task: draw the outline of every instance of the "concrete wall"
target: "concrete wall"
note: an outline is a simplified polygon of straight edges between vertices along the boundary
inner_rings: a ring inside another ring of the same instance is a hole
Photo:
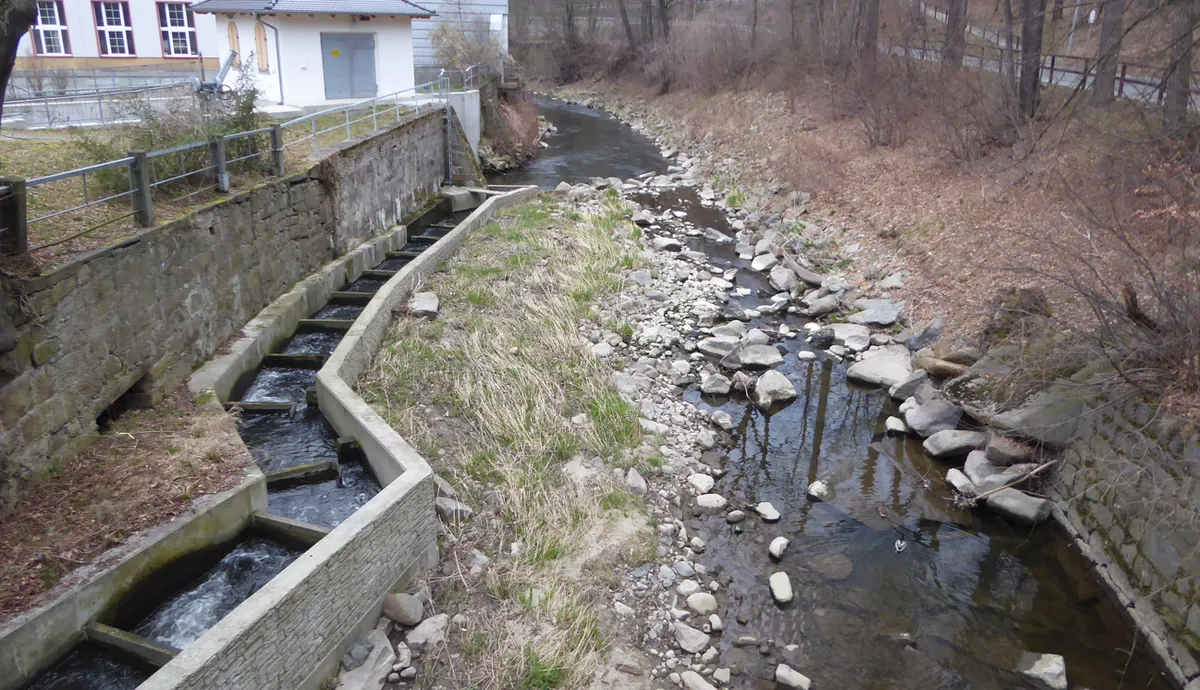
[[[471,146],[472,152],[477,156],[482,130],[481,95],[479,90],[452,92],[448,97],[462,128],[463,132]]]
[[[1182,426],[1135,402],[1108,402],[1091,400],[1077,417],[1076,441],[1064,452],[1052,489],[1060,509],[1057,516],[1085,557],[1095,563],[1094,575],[1120,605],[1132,624],[1147,634],[1145,642],[1177,687],[1200,686],[1200,668],[1193,657],[1200,648],[1200,440],[1193,431],[1181,432]]]
[[[264,102],[302,107],[326,102],[321,43],[321,33],[353,33],[375,35],[376,95],[383,96],[414,87],[413,36],[412,19],[405,17],[374,16],[369,22],[358,21],[357,16],[341,15],[271,15],[263,19],[278,29],[280,54],[276,52],[276,33],[268,28],[266,32],[269,72],[260,72],[257,68],[257,57],[249,57],[256,50],[255,27],[257,20],[248,15],[216,15],[218,53],[225,56],[230,49],[228,23],[236,24],[241,56],[249,60]],[[225,82],[232,86],[238,75],[233,70]],[[280,70],[282,70],[283,93],[280,97]]]
[[[310,272],[371,235],[388,228],[434,193],[446,174],[444,113],[435,111],[362,141],[344,146],[311,169],[255,187],[199,209],[178,220],[86,256],[33,280],[0,283],[0,432],[0,516],[8,512],[24,490],[48,470],[73,457],[96,433],[96,417],[117,400],[153,403],[178,384],[257,312]]]

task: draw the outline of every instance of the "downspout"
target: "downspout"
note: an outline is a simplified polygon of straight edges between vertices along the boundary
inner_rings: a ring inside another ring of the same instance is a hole
[[[279,30],[273,25],[262,20],[260,14],[256,12],[252,14],[256,21],[271,29],[275,36],[276,52],[276,67],[278,75],[280,94],[279,106],[285,105],[284,92],[284,88],[282,71],[281,50],[279,35]]]

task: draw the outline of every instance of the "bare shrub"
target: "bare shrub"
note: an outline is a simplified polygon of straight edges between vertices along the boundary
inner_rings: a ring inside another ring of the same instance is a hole
[[[489,100],[487,106],[485,134],[490,143],[491,150],[495,155],[515,160],[525,160],[535,153],[539,138],[539,123],[536,108],[532,102],[525,100],[513,100],[509,101]]]
[[[950,159],[958,161],[971,161],[979,159],[995,149],[1013,145],[1020,136],[1015,96],[998,76],[976,72],[950,71],[944,74],[928,101],[934,119],[940,126],[943,135],[938,140],[939,147]]]
[[[656,45],[644,64],[648,65],[648,72],[655,75],[660,82],[710,93],[739,88],[753,65],[752,53],[746,49],[750,39],[747,28],[735,23],[723,24],[714,16],[706,14],[700,20],[676,23],[669,41]]]
[[[439,64],[446,68],[463,69],[476,65],[486,65],[496,67],[503,63],[506,55],[502,46],[492,37],[488,23],[482,19],[460,27],[446,23],[439,24],[431,38]]]

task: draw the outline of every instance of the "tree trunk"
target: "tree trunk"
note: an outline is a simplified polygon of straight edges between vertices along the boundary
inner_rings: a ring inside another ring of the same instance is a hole
[[[1169,4],[1172,29],[1171,60],[1165,86],[1165,96],[1164,119],[1165,132],[1169,137],[1177,134],[1186,123],[1188,107],[1191,95],[1190,83],[1191,79],[1192,51],[1193,35],[1196,22],[1196,11],[1192,0],[1181,0]]]
[[[15,64],[17,50],[20,42],[36,20],[36,4],[34,0],[0,0],[0,116],[2,116],[5,93]]]
[[[629,18],[626,5],[624,0],[617,0],[618,7],[625,34],[629,45],[630,54],[637,54],[637,46],[634,34]]]
[[[863,27],[861,51],[864,71],[869,83],[874,81],[876,65],[878,54],[878,40],[880,17],[880,0],[863,0]]]
[[[1024,117],[1032,118],[1036,116],[1039,104],[1040,90],[1040,66],[1042,47],[1042,37],[1046,6],[1046,0],[1022,0],[1021,67],[1019,89],[1019,108]]]
[[[1091,99],[1093,104],[1100,105],[1111,103],[1115,97],[1116,79],[1122,38],[1124,30],[1123,19],[1125,8],[1125,0],[1109,0],[1105,3],[1102,20],[1099,51]]]
[[[756,44],[757,36],[758,14],[758,0],[751,0],[752,8],[751,31],[751,45],[753,48]]]
[[[946,34],[942,57],[942,64],[957,69],[961,67],[965,46],[965,37],[968,0],[951,0],[947,15]]]
[[[662,34],[664,41],[669,39],[669,32],[670,28],[668,11],[669,9],[668,4],[669,0],[659,0],[659,9]]]
[[[1063,16],[1064,0],[1054,0],[1051,13],[1051,20],[1055,22],[1062,20]]]
[[[809,22],[810,42],[819,50],[823,43],[824,4],[824,0],[809,0],[811,4]]]

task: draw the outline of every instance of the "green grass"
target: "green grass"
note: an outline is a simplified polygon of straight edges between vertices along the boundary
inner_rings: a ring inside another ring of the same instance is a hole
[[[567,668],[560,664],[547,661],[540,658],[537,652],[531,651],[528,656],[526,670],[521,679],[519,686],[520,690],[551,690],[559,687],[567,678]]]

